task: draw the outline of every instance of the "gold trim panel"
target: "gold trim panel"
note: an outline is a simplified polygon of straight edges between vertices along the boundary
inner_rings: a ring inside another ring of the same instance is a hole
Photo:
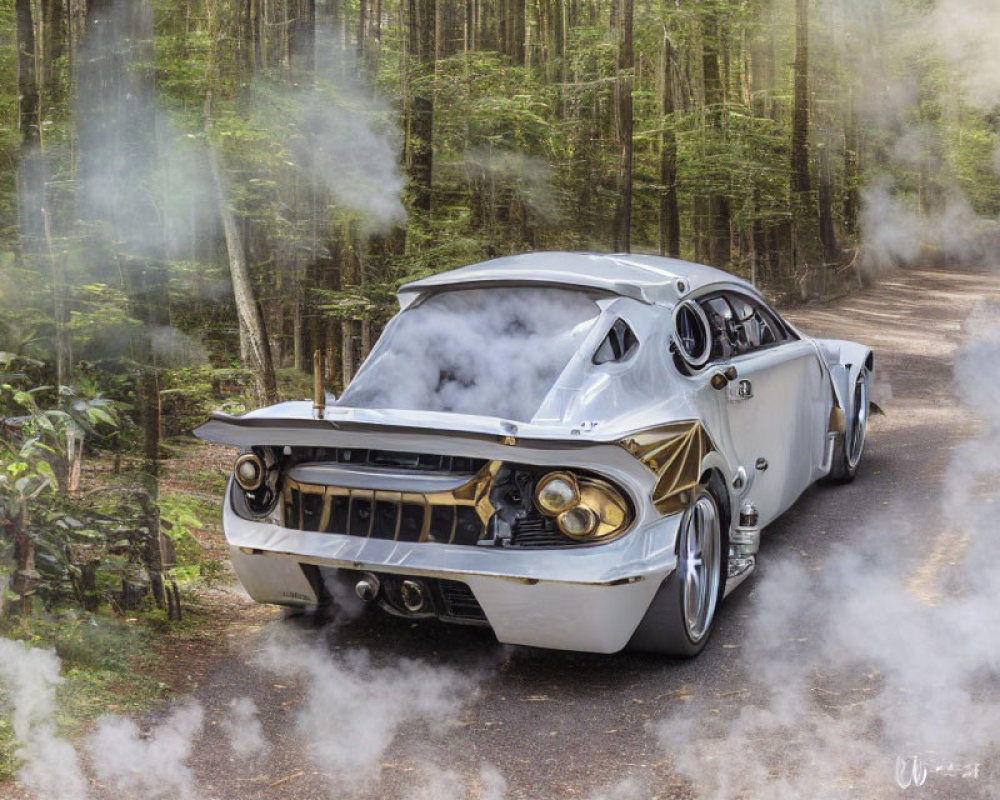
[[[657,476],[657,482],[651,494],[652,503],[660,514],[667,515],[684,510],[692,504],[701,475],[701,466],[706,454],[715,449],[699,420],[675,423],[635,434],[620,441],[619,445],[640,461]]]

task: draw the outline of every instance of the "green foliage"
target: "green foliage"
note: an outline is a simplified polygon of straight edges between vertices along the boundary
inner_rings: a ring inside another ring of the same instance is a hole
[[[218,491],[209,495],[197,496],[180,492],[173,492],[161,496],[159,504],[163,530],[174,542],[177,558],[177,565],[169,571],[170,577],[182,584],[189,584],[199,581],[212,582],[220,577],[221,565],[209,552],[195,533],[200,531],[202,536],[208,527],[206,520],[214,520],[218,515],[218,498],[224,488],[224,481],[213,475],[210,484],[215,484]]]
[[[165,370],[161,373],[160,380],[161,420],[165,435],[169,437],[189,434],[192,429],[203,422],[211,412],[221,408],[232,412],[245,407],[251,402],[253,381],[251,375],[247,370],[231,368],[218,369],[207,365],[201,365]]]
[[[955,178],[963,193],[979,216],[995,219],[1000,215],[1000,183],[996,180],[996,171],[984,170],[984,165],[992,164],[998,149],[998,128],[1000,124],[1000,113],[989,116],[967,115],[947,130],[947,145]]]
[[[0,783],[14,780],[19,763],[14,755],[17,745],[9,715],[0,711]],[[6,704],[2,702],[4,697],[0,691],[0,709],[5,708]]]
[[[83,734],[97,717],[110,712],[125,713],[143,710],[164,697],[166,687],[148,674],[141,666],[153,660],[156,642],[148,627],[139,620],[121,621],[106,615],[60,613],[39,615],[28,618],[6,618],[0,621],[0,635],[24,641],[28,646],[55,650],[62,662],[62,682],[56,689],[56,721],[58,735],[71,737]],[[0,714],[0,781],[11,780],[18,766],[14,753],[17,747],[7,714]],[[0,686],[0,709],[9,709],[3,690]]]

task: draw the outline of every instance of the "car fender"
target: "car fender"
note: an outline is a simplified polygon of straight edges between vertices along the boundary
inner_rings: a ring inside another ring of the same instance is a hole
[[[871,348],[854,342],[844,340],[814,339],[816,344],[830,373],[831,382],[837,407],[844,411],[847,419],[851,419],[853,411],[853,394],[851,390],[857,377],[865,367],[872,371],[874,367],[874,354]]]

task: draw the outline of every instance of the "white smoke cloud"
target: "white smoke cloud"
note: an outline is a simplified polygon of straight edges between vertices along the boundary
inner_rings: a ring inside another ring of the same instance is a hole
[[[192,699],[179,704],[168,717],[145,735],[133,720],[119,716],[104,716],[98,720],[96,729],[86,745],[90,762],[99,781],[127,797],[164,798],[192,798],[196,797],[194,775],[186,762],[191,755],[197,735],[201,732],[204,716],[203,708]]]
[[[62,682],[59,659],[53,651],[29,648],[23,642],[0,639],[0,698],[12,711],[12,727],[19,746],[15,754],[22,764],[17,773],[18,778],[29,790],[41,797],[58,797],[64,800],[84,800],[87,796],[87,784],[80,768],[76,752],[71,743],[56,734],[54,718],[56,703],[55,690]]]
[[[892,191],[892,180],[883,175],[864,188],[861,193],[863,202],[860,220],[865,252],[865,266],[870,275],[916,264],[924,257],[947,264],[952,263],[976,266],[987,262],[997,244],[1000,225],[997,221],[978,216],[964,195],[953,186],[948,189],[943,203],[932,214],[922,214],[912,207],[912,201]]]
[[[937,0],[931,13],[928,17],[922,31],[928,42],[948,60],[956,78],[960,81],[965,99],[980,109],[990,109],[1000,103],[1000,50],[997,46],[997,37],[1000,30],[1000,6],[992,0]]]
[[[405,311],[382,336],[376,349],[339,401],[339,405],[375,408],[395,408],[482,414],[517,420],[530,420],[601,312],[587,293],[562,289],[518,288],[514,289],[468,290],[440,293]]]
[[[288,711],[304,752],[327,782],[331,797],[350,797],[378,786],[386,754],[403,732],[417,731],[418,765],[403,794],[411,798],[505,800],[508,788],[502,775],[491,764],[483,763],[478,772],[460,773],[449,764],[437,764],[432,744],[453,729],[459,711],[473,696],[481,675],[403,658],[377,665],[366,650],[331,651],[324,637],[317,638],[284,626],[265,631],[255,665],[301,689],[304,697]],[[32,797],[86,800],[109,792],[122,797],[198,800],[205,796],[190,763],[204,729],[205,711],[193,698],[182,699],[160,721],[144,726],[125,716],[105,715],[79,747],[87,757],[82,764],[75,745],[55,735],[55,688],[61,681],[59,659],[53,651],[31,649],[21,643],[0,638],[0,708],[10,706],[21,766],[17,777]],[[261,764],[276,744],[266,738],[255,702],[246,696],[225,703],[218,722],[237,758]],[[91,791],[87,775],[92,775],[96,789]]]
[[[527,210],[542,222],[549,224],[559,224],[561,211],[553,189],[554,168],[543,159],[514,151],[489,149],[472,151],[465,154],[463,164],[465,171],[474,181],[494,183],[516,189]],[[490,195],[498,194],[491,190]]]
[[[128,0],[112,0],[105,7],[91,11],[73,86],[79,143],[79,181],[74,194],[80,219],[101,221],[115,241],[115,246],[131,256],[161,258],[191,258],[196,235],[205,235],[205,220],[215,220],[214,196],[200,142],[177,125],[158,100],[148,63],[154,58],[152,4]]]
[[[55,734],[56,689],[62,682],[59,659],[54,651],[29,648],[21,642],[0,638],[0,695],[12,709],[13,729],[18,745],[15,755],[22,762],[16,777],[34,797],[67,800],[86,800],[92,795],[77,750],[72,743]],[[201,727],[202,709],[190,701],[182,705],[145,737],[134,722],[124,717],[106,716],[98,720],[97,728],[85,745],[94,774],[102,784],[129,797],[138,796],[153,798],[189,798],[194,796],[193,777],[184,763],[190,754],[194,739]]]
[[[369,231],[378,232],[405,221],[406,215],[401,199],[405,186],[405,179],[398,166],[399,142],[394,134],[377,130],[370,118],[372,101],[366,99],[362,105],[357,97],[345,101],[315,92],[303,92],[295,98],[297,117],[294,138],[290,143],[297,163],[307,174],[330,192],[336,203],[362,215]]]
[[[1000,240],[998,220],[981,218],[963,194],[953,174],[954,166],[946,145],[947,129],[963,107],[989,112],[1000,101],[1000,9],[992,0],[938,0],[922,11],[884,2],[870,4],[881,21],[874,25],[867,8],[854,8],[848,18],[848,40],[855,43],[849,58],[857,75],[859,113],[875,130],[874,139],[889,137],[883,148],[887,173],[879,176],[862,190],[863,270],[874,273],[922,262],[980,264],[989,260]],[[938,124],[933,127],[923,122],[928,98],[941,105]],[[982,169],[1000,169],[996,148],[992,162]],[[917,190],[898,178],[908,173]]]
[[[491,764],[485,763],[481,765],[479,780],[479,800],[503,800],[507,795],[508,786],[507,782],[499,771]]]
[[[587,796],[587,800],[646,800],[651,796],[649,784],[640,778],[629,776],[607,786],[599,788]]]
[[[272,120],[283,126],[281,135],[296,163],[313,182],[329,191],[335,203],[360,215],[365,234],[382,232],[394,225],[404,223],[407,215],[402,203],[406,181],[399,164],[402,136],[395,121],[398,112],[357,77],[358,65],[339,45],[335,34],[321,28],[317,32],[316,87],[290,89],[285,86],[257,86],[258,95],[286,111],[290,119]]]
[[[862,190],[862,206],[860,222],[866,255],[866,266],[869,271],[882,272],[895,268],[901,265],[914,263],[920,257],[925,239],[923,226],[919,214],[891,192],[891,180],[886,176],[874,181]]]
[[[283,679],[301,681],[306,696],[295,712],[295,727],[313,764],[331,779],[331,787],[341,796],[360,792],[378,779],[383,755],[402,728],[425,727],[431,737],[443,731],[446,724],[472,695],[477,682],[469,674],[406,659],[384,666],[376,665],[367,651],[355,649],[332,653],[324,643],[306,639],[285,628],[274,629],[256,659],[258,664]],[[430,774],[433,792],[456,784],[457,778],[445,772]]]
[[[508,791],[507,782],[496,768],[491,764],[484,762],[477,773],[464,775],[454,769],[443,768],[432,763],[423,763],[416,771],[418,776],[416,785],[410,788],[405,794],[408,800],[460,800],[464,798],[468,800],[506,800]]]
[[[247,697],[232,699],[228,705],[228,714],[221,722],[222,729],[228,735],[231,746],[236,756],[240,758],[246,758],[258,755],[267,750],[269,745],[264,736],[262,726],[258,716],[258,708],[252,699]]]
[[[927,763],[972,765],[987,760],[1000,738],[1000,705],[982,696],[982,679],[1000,663],[1000,638],[984,630],[1000,597],[1000,583],[981,586],[974,596],[930,595],[903,567],[899,554],[934,532],[906,526],[898,512],[875,521],[846,547],[829,554],[821,571],[793,555],[772,563],[756,591],[754,611],[742,650],[748,698],[734,715],[711,715],[702,703],[657,728],[664,747],[675,756],[678,769],[692,780],[700,797],[721,799],[734,797],[815,798],[853,796],[886,796],[893,787],[895,757],[917,754]]]
[[[152,350],[159,366],[179,366],[208,363],[208,354],[203,345],[190,336],[172,326],[154,326],[149,329],[148,334],[150,338]]]
[[[924,126],[917,126],[903,131],[893,144],[891,154],[892,159],[897,163],[916,168],[924,166],[939,167],[940,163],[937,151],[938,139],[934,130]]]

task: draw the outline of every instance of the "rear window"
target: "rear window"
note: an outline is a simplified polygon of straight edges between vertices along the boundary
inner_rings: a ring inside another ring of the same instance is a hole
[[[435,293],[400,313],[386,329],[367,361],[336,404],[342,406],[465,413],[525,421],[531,420],[555,382],[600,315],[595,294],[573,289],[524,287],[467,289]]]

